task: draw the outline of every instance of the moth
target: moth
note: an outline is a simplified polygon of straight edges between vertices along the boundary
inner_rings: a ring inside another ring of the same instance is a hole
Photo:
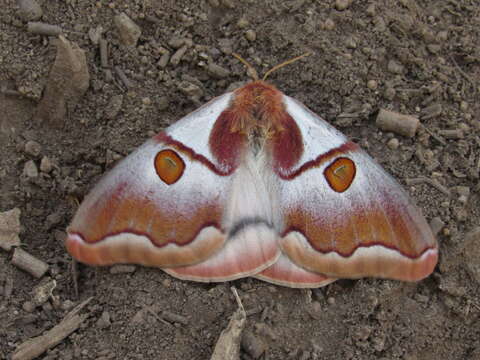
[[[211,101],[164,130],[124,159],[103,178],[84,199],[67,231],[66,247],[69,253],[80,262],[93,265],[109,265],[117,263],[131,263],[160,268],[176,278],[207,282],[226,281],[251,276],[276,284],[293,287],[319,287],[341,278],[375,277],[414,281],[424,278],[432,272],[438,260],[438,245],[426,220],[398,183],[358,146],[299,102],[264,81],[257,80]]]

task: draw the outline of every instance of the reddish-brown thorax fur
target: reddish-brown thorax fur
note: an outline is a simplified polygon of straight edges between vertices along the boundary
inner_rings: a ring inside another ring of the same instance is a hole
[[[283,100],[283,94],[273,86],[261,81],[254,81],[235,91],[233,100],[228,108],[218,117],[211,134],[209,143],[212,153],[222,165],[228,168],[234,168],[238,163],[241,154],[252,137],[260,137],[261,143],[265,143],[270,149],[275,167],[279,169],[289,169],[299,160],[303,152],[303,143],[301,133],[294,119],[286,112]]]

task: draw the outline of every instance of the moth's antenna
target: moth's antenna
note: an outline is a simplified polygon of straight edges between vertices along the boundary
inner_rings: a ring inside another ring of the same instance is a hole
[[[297,61],[307,56],[309,56],[312,54],[310,53],[306,53],[304,54],[286,61],[275,66],[266,72],[262,80],[265,81],[270,74],[275,71],[287,65]]]
[[[256,81],[259,80],[259,77],[257,72],[253,66],[247,61],[240,56],[240,55],[236,53],[232,53],[232,55],[247,67],[247,73],[252,79]]]

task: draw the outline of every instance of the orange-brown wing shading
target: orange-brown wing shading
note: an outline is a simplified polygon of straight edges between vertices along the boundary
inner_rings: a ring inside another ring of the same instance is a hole
[[[198,263],[209,257],[223,246],[226,236],[221,227],[222,215],[226,200],[225,196],[231,181],[230,176],[221,176],[213,172],[201,161],[192,158],[189,153],[175,147],[165,150],[166,145],[160,141],[150,140],[118,165],[94,188],[81,205],[68,229],[67,249],[77,260],[91,264],[135,263],[159,267],[184,265]],[[158,153],[162,158],[159,166]]]
[[[319,158],[318,164],[312,163],[310,167],[294,178],[282,182],[281,197],[285,228],[282,235],[281,246],[284,253],[295,263],[309,270],[333,277],[352,278],[370,276],[411,281],[424,278],[432,272],[437,262],[438,250],[436,241],[427,222],[396,181],[360,149],[348,149],[330,158]],[[348,167],[340,170],[348,173],[341,176],[349,182],[347,187],[342,180],[332,186],[332,178],[335,176],[331,169],[346,161],[338,159],[347,159]]]

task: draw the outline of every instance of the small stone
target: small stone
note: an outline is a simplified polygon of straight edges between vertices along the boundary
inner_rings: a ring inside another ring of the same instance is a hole
[[[439,217],[434,217],[430,222],[430,226],[434,235],[438,235],[440,232],[445,226],[445,222]]]
[[[208,64],[208,71],[211,76],[218,79],[222,79],[227,77],[230,75],[230,71],[212,62]]]
[[[157,109],[161,111],[167,110],[169,106],[169,102],[168,97],[164,96],[161,96],[157,101]]]
[[[388,87],[385,89],[384,96],[387,100],[392,100],[394,99],[396,94],[396,90],[392,87]]]
[[[113,274],[120,274],[131,273],[135,272],[136,268],[136,266],[135,265],[119,264],[117,265],[115,265],[110,268],[110,273]]]
[[[378,84],[376,80],[368,80],[367,83],[367,87],[372,90],[376,90],[378,88]]]
[[[108,311],[104,311],[101,316],[97,322],[97,326],[101,329],[107,328],[110,327],[111,323],[111,319],[110,315]]]
[[[346,9],[350,6],[351,2],[350,0],[336,0],[335,3],[335,8],[340,11],[342,11]]]
[[[247,40],[252,42],[256,40],[256,32],[254,30],[250,29],[245,32],[245,37]]]
[[[98,45],[102,35],[104,31],[103,27],[101,25],[94,28],[90,28],[88,32],[88,35],[91,41],[94,45]]]
[[[335,303],[336,302],[334,297],[328,297],[327,299],[327,303],[330,305],[334,305]]]
[[[74,305],[75,305],[73,301],[69,300],[65,300],[62,304],[61,306],[64,311],[68,311],[72,309],[73,309]]]
[[[182,47],[185,43],[185,39],[180,37],[174,36],[176,37],[172,37],[168,42],[168,45],[174,49],[178,49]]]
[[[192,98],[196,99],[200,99],[203,95],[203,90],[197,85],[190,82],[184,81],[182,81],[178,86],[179,90],[186,95]]]
[[[237,22],[237,27],[241,29],[242,29],[246,28],[249,24],[249,21],[246,19],[242,17],[243,18],[240,18]]]
[[[149,97],[146,97],[142,98],[142,104],[147,106],[151,105],[152,102],[150,98]]]
[[[388,71],[394,74],[402,74],[404,70],[404,69],[403,65],[392,59],[388,62],[387,69]]]
[[[46,156],[44,156],[41,160],[40,166],[40,170],[45,173],[49,173],[51,172],[53,168],[53,164],[51,160]]]
[[[21,209],[15,208],[8,211],[0,212],[0,248],[6,251],[10,251],[12,247],[20,246],[21,242],[20,241],[19,235],[21,228],[20,219]]]
[[[43,12],[41,7],[36,0],[18,0],[17,2],[19,9],[18,14],[22,20],[27,21],[25,22],[38,20],[43,16]]]
[[[329,18],[327,19],[326,19],[323,25],[324,29],[330,31],[334,29],[335,28],[335,24],[333,20]]]
[[[398,149],[399,145],[399,140],[396,138],[391,138],[387,143],[388,148],[394,150]]]
[[[114,17],[114,22],[118,30],[120,39],[123,44],[127,46],[136,46],[136,45],[141,34],[141,30],[139,26],[132,21],[126,14],[122,12],[122,13]]]
[[[38,142],[31,140],[29,141],[27,141],[25,145],[25,152],[29,155],[36,157],[40,155],[42,149],[40,144]]]
[[[371,17],[375,16],[376,12],[376,9],[375,4],[371,3],[373,4],[369,4],[366,10],[367,15],[369,15]]]
[[[41,100],[37,106],[35,116],[38,121],[43,121],[52,126],[60,129],[64,126],[68,113],[74,111],[77,103],[87,90],[89,86],[90,80],[86,58],[85,51],[79,48],[77,44],[69,41],[64,36],[60,36],[55,42],[57,45],[57,53],[55,61],[51,69]]]
[[[30,178],[34,178],[38,177],[38,169],[34,161],[32,160],[30,160],[26,162],[24,166],[23,173],[26,176]]]
[[[123,102],[123,95],[114,95],[110,100],[106,106],[104,112],[104,117],[107,119],[114,119],[118,114],[121,109]]]
[[[188,48],[186,45],[184,45],[173,54],[173,55],[170,59],[170,63],[173,65],[178,65],[185,54]]]
[[[241,345],[244,350],[254,359],[258,359],[267,349],[267,345],[259,336],[255,336],[252,332],[246,330],[242,337]]]
[[[22,308],[25,311],[29,313],[33,312],[35,310],[36,306],[32,301],[27,301],[23,303]]]

